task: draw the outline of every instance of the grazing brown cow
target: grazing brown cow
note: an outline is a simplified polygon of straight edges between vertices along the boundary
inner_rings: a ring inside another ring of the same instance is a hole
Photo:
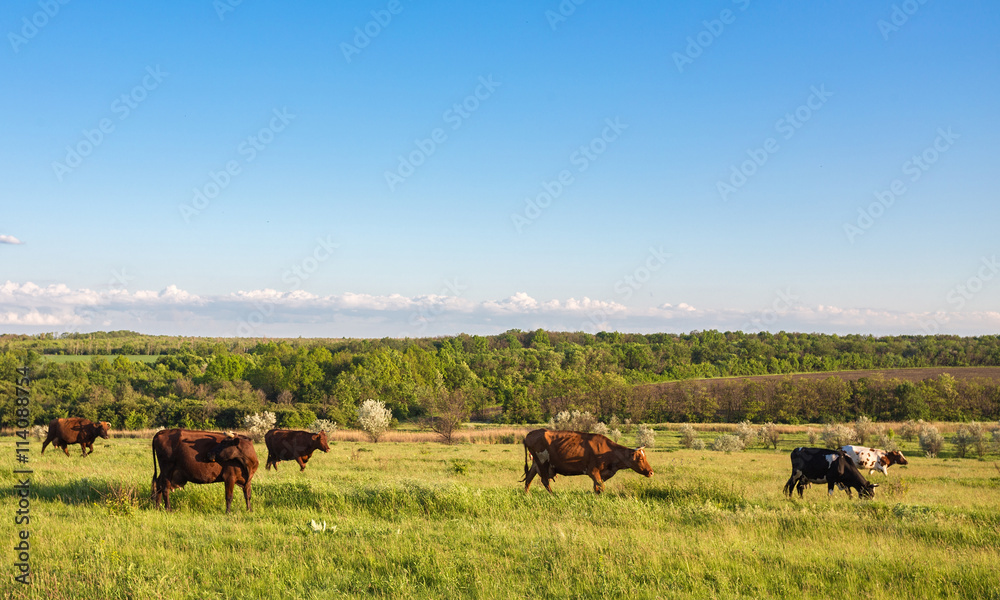
[[[524,481],[526,494],[535,475],[539,476],[546,489],[551,493],[550,481],[557,475],[589,475],[593,481],[594,492],[599,494],[603,491],[604,481],[611,478],[618,470],[629,468],[649,478],[654,473],[646,458],[643,447],[632,449],[618,444],[599,434],[540,429],[529,432],[523,440],[525,451]],[[529,467],[529,453],[533,463]]]
[[[95,423],[87,419],[78,417],[71,418],[58,418],[51,421],[48,427],[48,434],[43,444],[41,453],[43,454],[48,444],[52,442],[55,447],[61,448],[68,457],[68,445],[79,443],[84,457],[93,453],[93,441],[99,437],[108,439],[110,423],[106,422]]]
[[[265,434],[265,442],[268,452],[266,467],[267,471],[273,466],[277,470],[277,463],[284,460],[294,460],[300,465],[300,471],[304,470],[306,464],[315,450],[329,451],[326,432],[313,433],[308,431],[298,430],[286,430],[272,429]]]
[[[225,482],[226,512],[230,512],[234,486],[238,485],[243,488],[247,509],[251,512],[251,481],[259,464],[252,440],[248,437],[229,435],[217,432],[171,429],[159,431],[152,439],[154,470],[152,485],[152,496],[158,508],[162,497],[165,501],[166,509],[171,510],[169,494],[172,489],[181,488],[188,482],[200,484]]]

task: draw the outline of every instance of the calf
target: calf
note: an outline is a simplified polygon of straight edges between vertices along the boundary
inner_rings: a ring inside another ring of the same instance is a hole
[[[647,477],[652,477],[653,471],[646,458],[643,447],[632,449],[618,444],[599,434],[539,429],[529,432],[522,441],[525,448],[524,482],[526,494],[536,474],[540,477],[545,488],[551,493],[550,481],[557,475],[588,475],[592,478],[594,493],[603,492],[604,482],[621,469],[631,469]],[[529,454],[532,460],[529,467]]]
[[[810,483],[826,483],[828,487],[828,495],[832,495],[834,486],[838,485],[845,489],[850,498],[852,488],[856,489],[860,497],[874,497],[874,489],[878,485],[869,483],[860,473],[852,460],[841,450],[833,450],[799,447],[791,452],[792,473],[784,488],[784,493],[791,498],[793,488],[797,489],[800,499],[803,495],[803,489]]]
[[[900,451],[893,451],[887,452],[880,449],[849,445],[846,445],[841,448],[854,462],[860,470],[868,469],[870,474],[874,473],[876,470],[887,476],[887,470],[890,465],[894,464],[907,465],[908,462]]]

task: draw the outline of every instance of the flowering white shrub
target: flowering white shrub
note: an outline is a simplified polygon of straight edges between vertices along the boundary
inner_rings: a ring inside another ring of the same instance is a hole
[[[758,433],[748,420],[741,421],[743,422],[738,423],[734,434],[739,437],[744,447],[752,446],[758,438]]]
[[[822,440],[827,448],[836,449],[848,444],[855,434],[854,429],[843,424],[832,424],[824,426],[821,435]]]
[[[384,402],[372,399],[367,399],[357,408],[357,417],[359,425],[371,438],[373,442],[377,442],[389,427],[392,417],[391,411],[386,407]]]
[[[811,428],[807,428],[806,433],[808,442],[810,446],[815,447],[817,443],[818,439],[818,434],[815,429]]]
[[[728,453],[733,452],[741,452],[746,448],[742,440],[739,436],[732,434],[724,434],[717,437],[712,444],[712,450],[724,452]]]
[[[591,432],[597,424],[597,420],[589,411],[583,412],[576,410],[571,411],[561,411],[549,421],[548,428],[554,430],[576,431],[583,432]]]
[[[685,448],[692,449],[698,439],[697,434],[691,424],[686,423],[681,425],[679,429],[680,437],[680,444]]]
[[[267,410],[261,413],[244,416],[244,428],[248,430],[249,436],[256,442],[262,441],[266,432],[274,428],[276,423],[276,414]]]
[[[770,445],[776,450],[779,442],[781,433],[775,423],[771,422],[768,422],[761,426],[758,433],[761,441],[765,446]]]
[[[920,447],[925,453],[927,457],[932,458],[936,457],[943,447],[945,441],[943,437],[938,431],[936,427],[928,424],[924,424],[921,429],[918,438]]]
[[[871,421],[868,417],[862,415],[857,418],[853,425],[854,433],[852,437],[859,445],[867,445],[868,440],[874,438],[878,433],[878,426]]]
[[[327,432],[328,434],[336,431],[337,427],[336,423],[325,419],[316,419],[308,428],[310,432],[317,433],[323,431]]]
[[[637,446],[646,447],[654,447],[655,443],[655,433],[651,427],[645,424],[639,424],[636,435]]]
[[[594,426],[592,432],[601,435],[608,436],[610,430],[607,425],[601,422],[597,422]]]
[[[617,443],[619,442],[622,436],[622,432],[616,428],[608,432],[607,437],[613,441]]]
[[[40,441],[44,440],[47,436],[48,432],[48,425],[36,425],[31,428],[31,435]]]

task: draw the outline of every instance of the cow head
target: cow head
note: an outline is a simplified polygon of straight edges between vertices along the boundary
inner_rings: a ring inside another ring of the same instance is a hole
[[[907,465],[908,462],[900,451],[891,451],[886,453],[886,456],[889,460],[889,464],[894,464]]]
[[[95,432],[101,437],[105,439],[109,438],[110,422],[99,422],[96,426]]]
[[[236,436],[222,440],[210,453],[208,457],[210,462],[215,462],[222,463],[230,461],[236,461],[246,466],[251,462],[256,462],[256,454],[253,448],[253,443],[251,439],[244,436]],[[255,460],[249,460],[252,456]]]
[[[653,470],[647,459],[644,450],[642,446],[632,451],[630,467],[635,471],[647,477],[653,477]]]
[[[865,481],[863,485],[856,488],[860,497],[875,498],[874,488],[878,487],[880,484],[875,484]]]
[[[320,431],[312,436],[313,442],[317,447],[319,449],[326,453],[330,452],[329,451],[329,447],[327,439],[327,435],[325,431]]]

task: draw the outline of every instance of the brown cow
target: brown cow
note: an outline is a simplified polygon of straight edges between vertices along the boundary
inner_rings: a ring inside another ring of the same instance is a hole
[[[266,467],[267,471],[273,466],[277,470],[277,463],[284,460],[294,460],[300,465],[300,471],[304,470],[306,464],[315,450],[321,450],[328,453],[329,449],[326,432],[313,433],[308,431],[298,430],[286,430],[272,429],[265,434],[265,442],[268,452]]]
[[[172,489],[181,488],[188,482],[201,484],[225,482],[226,512],[230,512],[234,486],[238,485],[243,488],[247,509],[251,512],[251,481],[259,464],[252,440],[244,436],[233,436],[218,432],[171,429],[159,431],[152,439],[154,470],[152,485],[152,496],[158,508],[162,497],[165,501],[166,509],[171,510],[169,494]],[[157,464],[161,472],[157,474]]]
[[[48,444],[52,442],[55,447],[61,448],[68,457],[68,445],[79,443],[84,457],[93,453],[93,441],[99,437],[108,439],[110,423],[106,422],[95,423],[87,419],[78,417],[71,418],[58,418],[51,421],[48,427],[48,434],[42,446],[41,454],[43,454]]]
[[[618,470],[629,468],[647,477],[653,476],[653,470],[646,458],[643,447],[632,449],[618,444],[599,434],[540,429],[528,432],[523,441],[525,452],[524,480],[526,494],[535,475],[540,477],[545,488],[551,493],[550,481],[557,475],[589,475],[593,481],[594,492],[598,494],[603,491],[604,481],[611,478]],[[533,463],[529,467],[529,453]]]

